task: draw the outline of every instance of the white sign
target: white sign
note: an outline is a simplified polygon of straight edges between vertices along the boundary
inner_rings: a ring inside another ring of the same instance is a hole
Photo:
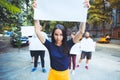
[[[81,54],[81,49],[80,42],[79,42],[75,44],[74,44],[70,50],[70,54],[77,54],[75,55],[80,54]]]
[[[85,5],[85,3],[84,5],[85,0],[37,0],[37,6],[34,11],[34,20],[46,20],[61,21],[69,21],[82,22],[86,22],[87,15],[87,11],[88,9]]]
[[[27,36],[32,36],[34,32],[34,26],[21,26],[21,30],[22,36],[26,36],[29,37]]]

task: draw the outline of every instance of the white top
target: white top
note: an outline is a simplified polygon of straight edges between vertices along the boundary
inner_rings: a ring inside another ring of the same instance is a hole
[[[95,48],[96,42],[92,41],[94,40],[90,38],[83,38],[81,41],[81,50],[83,51],[90,52],[94,52],[95,50]]]
[[[29,42],[30,42],[29,46],[29,50],[47,50],[47,49],[41,42],[38,38],[36,34],[34,33],[30,39],[29,37]],[[44,38],[48,39],[47,34],[45,32],[41,32],[41,33]]]
[[[81,52],[80,46],[80,42],[79,42],[75,44],[74,44],[71,49],[70,52],[70,54],[80,54]]]

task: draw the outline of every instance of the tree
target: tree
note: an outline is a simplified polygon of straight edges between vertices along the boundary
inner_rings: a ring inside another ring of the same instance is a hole
[[[95,0],[92,4],[91,2],[91,7],[88,12],[88,22],[89,24],[93,24],[93,28],[94,26],[97,30],[98,24],[99,26],[102,22],[103,24],[102,26],[104,31],[105,28],[105,24],[107,23],[111,23],[111,17],[112,13],[111,12],[111,8],[106,6],[104,0]],[[96,30],[96,34],[97,36],[97,32]],[[105,34],[104,32],[102,33]]]
[[[1,31],[0,32],[2,32],[2,27],[7,26],[11,26],[14,24],[12,24],[15,20],[13,19],[16,19],[16,14],[21,12],[20,8],[19,8],[14,5],[13,5],[10,3],[4,0],[0,0],[0,23],[1,21],[0,25],[1,25],[0,29]]]

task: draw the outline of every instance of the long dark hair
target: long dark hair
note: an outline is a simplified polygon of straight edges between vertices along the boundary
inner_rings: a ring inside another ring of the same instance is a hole
[[[55,24],[52,34],[52,43],[55,43],[54,34],[54,33],[56,29],[60,29],[61,30],[63,35],[62,46],[64,52],[67,53],[68,53],[68,48],[66,44],[67,38],[66,28],[62,25],[61,24],[57,24],[56,26]]]

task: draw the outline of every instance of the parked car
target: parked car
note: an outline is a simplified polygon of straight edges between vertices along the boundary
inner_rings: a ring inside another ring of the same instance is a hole
[[[11,37],[11,40],[10,41],[12,46],[14,47],[18,47],[19,43],[20,45],[20,46],[24,47],[22,46],[28,46],[29,45],[29,41],[28,37],[24,36],[23,37],[17,38]]]
[[[106,39],[108,38],[103,37],[101,38],[96,42],[101,43],[110,43],[110,40]]]

